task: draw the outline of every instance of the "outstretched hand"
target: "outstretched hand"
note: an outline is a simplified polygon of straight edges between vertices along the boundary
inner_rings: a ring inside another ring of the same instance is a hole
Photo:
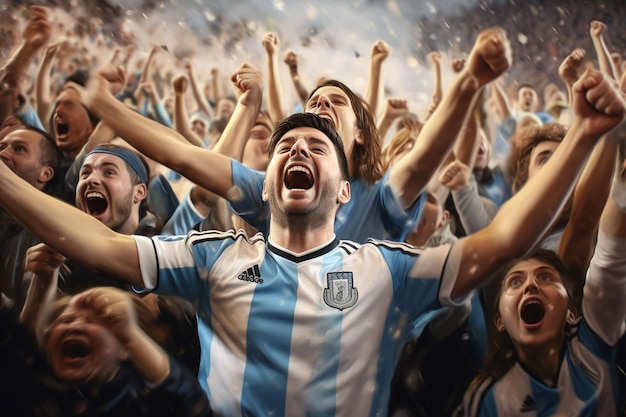
[[[511,45],[503,28],[495,27],[483,31],[479,34],[465,67],[472,76],[476,83],[477,88],[482,87],[497,78],[507,70],[509,69],[512,63],[512,54]]]
[[[130,294],[121,290],[110,287],[98,287],[86,291],[76,296],[76,302],[78,306],[90,309],[93,313],[97,315],[101,323],[105,326],[125,345],[129,343],[138,327],[136,316]]]
[[[43,243],[41,243],[27,249],[25,257],[25,270],[37,274],[38,276],[51,278],[54,273],[64,261],[65,257],[52,249]]]
[[[114,96],[120,92],[126,86],[126,73],[121,67],[111,64],[107,64],[91,76],[86,89],[79,90],[83,104],[97,113],[99,100],[103,99],[106,97],[116,100]]]
[[[260,106],[262,98],[263,76],[261,72],[245,63],[231,76],[231,81],[233,82],[236,96],[237,96],[240,103],[245,105],[254,104]]]
[[[31,17],[26,26],[23,33],[23,37],[26,44],[34,48],[39,48],[49,41],[52,29],[49,19],[49,11],[47,7],[39,6],[31,6],[30,9],[31,13]]]
[[[385,42],[381,40],[377,40],[372,46],[371,51],[371,60],[375,63],[380,64],[387,59],[391,52],[390,46]]]
[[[626,102],[624,96],[613,79],[596,70],[588,69],[573,86],[572,90],[573,96],[573,103],[572,107],[575,117],[581,119],[583,132],[593,137],[599,138],[622,122],[626,113]]]
[[[280,43],[278,35],[274,32],[267,32],[262,38],[261,43],[266,52],[268,56],[272,56],[279,51]]]
[[[471,174],[468,166],[459,160],[454,160],[443,169],[442,170],[439,177],[439,182],[451,191],[458,191],[468,186],[470,181],[470,176]]]

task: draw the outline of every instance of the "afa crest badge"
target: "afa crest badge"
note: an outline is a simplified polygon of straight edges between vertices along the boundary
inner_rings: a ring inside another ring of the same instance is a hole
[[[357,302],[358,296],[358,290],[353,285],[353,272],[329,272],[326,276],[327,285],[324,291],[324,300],[327,305],[340,311],[353,306]]]

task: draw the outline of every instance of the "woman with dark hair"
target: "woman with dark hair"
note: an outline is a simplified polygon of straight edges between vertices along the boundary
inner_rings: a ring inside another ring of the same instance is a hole
[[[506,269],[495,295],[492,329],[488,357],[481,370],[468,389],[462,406],[458,411],[458,416],[515,416],[590,415],[613,416],[617,414],[619,396],[617,368],[615,364],[616,346],[626,328],[626,207],[620,207],[612,196],[607,202],[600,221],[600,229],[594,255],[587,273],[580,317],[566,285],[567,275],[565,266],[553,252],[540,249],[521,259],[513,262]]]

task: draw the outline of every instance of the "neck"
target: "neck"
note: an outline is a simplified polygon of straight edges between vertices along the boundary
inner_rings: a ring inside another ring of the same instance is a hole
[[[269,234],[273,243],[295,253],[302,253],[325,244],[334,237],[334,223],[329,222],[316,226],[308,224],[305,218],[298,216],[291,218],[284,224],[276,220],[272,217]],[[334,215],[332,218],[334,222]]]
[[[519,361],[533,374],[533,376],[548,385],[553,385],[557,382],[561,359],[561,353],[564,341],[561,337],[558,342],[546,344],[536,347],[532,347],[516,345],[515,348]]]

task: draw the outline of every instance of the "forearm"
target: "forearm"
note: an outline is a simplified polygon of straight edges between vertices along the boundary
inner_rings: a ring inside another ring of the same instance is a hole
[[[617,143],[609,138],[604,138],[595,148],[580,177],[576,184],[573,195],[572,209],[565,229],[556,253],[561,257],[573,280],[572,287],[573,291],[579,299],[583,287],[585,273],[592,255],[600,217],[609,194],[614,163],[615,153],[617,149]]]
[[[462,71],[444,97],[441,104],[435,111],[433,115],[425,124],[413,149],[406,155],[392,168],[390,180],[393,188],[404,203],[405,207],[410,207],[439,167],[445,156],[450,152],[459,132],[465,121],[479,90],[476,80],[466,71]]]
[[[154,115],[156,120],[163,125],[172,128],[172,121],[163,104],[161,101],[154,104],[153,109]]]
[[[53,273],[51,277],[45,276],[35,273],[25,272],[31,276],[31,281],[23,307],[20,313],[19,320],[27,329],[36,341],[40,332],[39,325],[41,322],[41,317],[56,297],[58,282],[58,268]]]
[[[505,95],[504,91],[496,84],[494,83],[491,88],[492,88],[492,96],[501,113],[503,120],[511,115],[511,107],[509,102]]]
[[[191,89],[195,100],[197,104],[198,108],[211,118],[214,118],[213,110],[212,110],[200,89],[195,72],[191,72],[189,78]]]
[[[583,315],[595,333],[611,346],[615,345],[624,333],[626,325],[626,305],[625,301],[626,287],[626,251],[626,224],[625,213],[609,198],[603,214],[596,249],[590,265],[584,289],[583,304]]]
[[[455,155],[457,160],[468,166],[470,172],[473,170],[476,154],[480,144],[480,138],[478,134],[478,124],[476,119],[473,115],[468,118],[459,135],[454,150]]]
[[[94,269],[104,271],[120,277],[135,285],[141,286],[143,281],[140,274],[136,246],[132,237],[115,233],[95,218],[55,198],[40,191],[17,176],[5,164],[0,164],[0,202],[14,218],[26,228],[34,233],[45,243],[56,251],[78,263]]]
[[[36,99],[37,113],[44,126],[48,128],[48,117],[51,106],[50,89],[50,70],[52,63],[52,58],[46,55],[42,61],[37,74],[35,95]]]
[[[388,134],[393,122],[396,118],[388,115],[385,111],[377,123],[377,128],[379,135],[380,140],[384,142],[384,139]]]
[[[103,144],[109,143],[116,137],[116,133],[106,122],[100,121],[96,126],[93,131],[83,149],[82,153],[86,154],[95,148]]]
[[[308,90],[305,87],[302,81],[298,72],[297,68],[290,67],[290,76],[295,90],[302,106],[306,106],[306,102],[308,98],[309,94]]]
[[[435,83],[431,100],[431,103],[426,114],[425,114],[423,119],[426,121],[430,118],[440,103],[443,95],[441,79],[441,68],[438,62],[435,66]]]
[[[473,179],[468,186],[458,191],[452,191],[453,199],[462,225],[468,235],[472,234],[487,227],[493,219],[497,211],[495,205],[489,208],[485,205],[483,200],[479,195],[476,182]]]
[[[174,125],[179,133],[191,144],[199,147],[203,147],[202,139],[191,129],[189,118],[186,106],[184,93],[176,93],[175,98],[174,121]]]
[[[106,121],[123,138],[138,150],[150,158],[181,174],[193,182],[206,188],[223,197],[227,196],[228,192],[232,187],[232,171],[230,159],[211,151],[189,144],[186,139],[174,130],[148,119],[133,111],[109,95],[98,95],[91,105],[93,109],[101,119]]]
[[[273,123],[277,123],[285,118],[285,112],[283,109],[283,101],[282,90],[280,80],[280,76],[278,68],[278,58],[276,53],[267,57],[267,62],[266,66],[267,72],[267,109]]]
[[[244,154],[245,147],[250,131],[254,125],[257,116],[260,110],[260,103],[245,105],[238,102],[229,121],[226,126],[219,140],[213,149],[216,152],[234,159],[241,162]]]
[[[14,87],[18,87],[17,86],[21,77],[26,71],[38,52],[39,48],[24,42],[17,49],[2,69],[0,69],[0,79],[2,82]]]
[[[125,345],[129,353],[129,359],[137,371],[146,379],[154,383],[159,383],[165,380],[170,372],[170,365],[169,358],[165,351],[155,342],[140,329],[136,328],[133,332],[129,342]]]
[[[592,36],[592,41],[597,57],[600,70],[614,79],[617,79],[616,69],[613,67],[613,63],[610,57],[610,53],[606,45],[602,36]]]
[[[382,71],[382,62],[371,62],[369,71],[368,82],[365,97],[365,101],[369,104],[373,112],[376,116],[378,110],[378,106],[380,91],[380,83]]]

